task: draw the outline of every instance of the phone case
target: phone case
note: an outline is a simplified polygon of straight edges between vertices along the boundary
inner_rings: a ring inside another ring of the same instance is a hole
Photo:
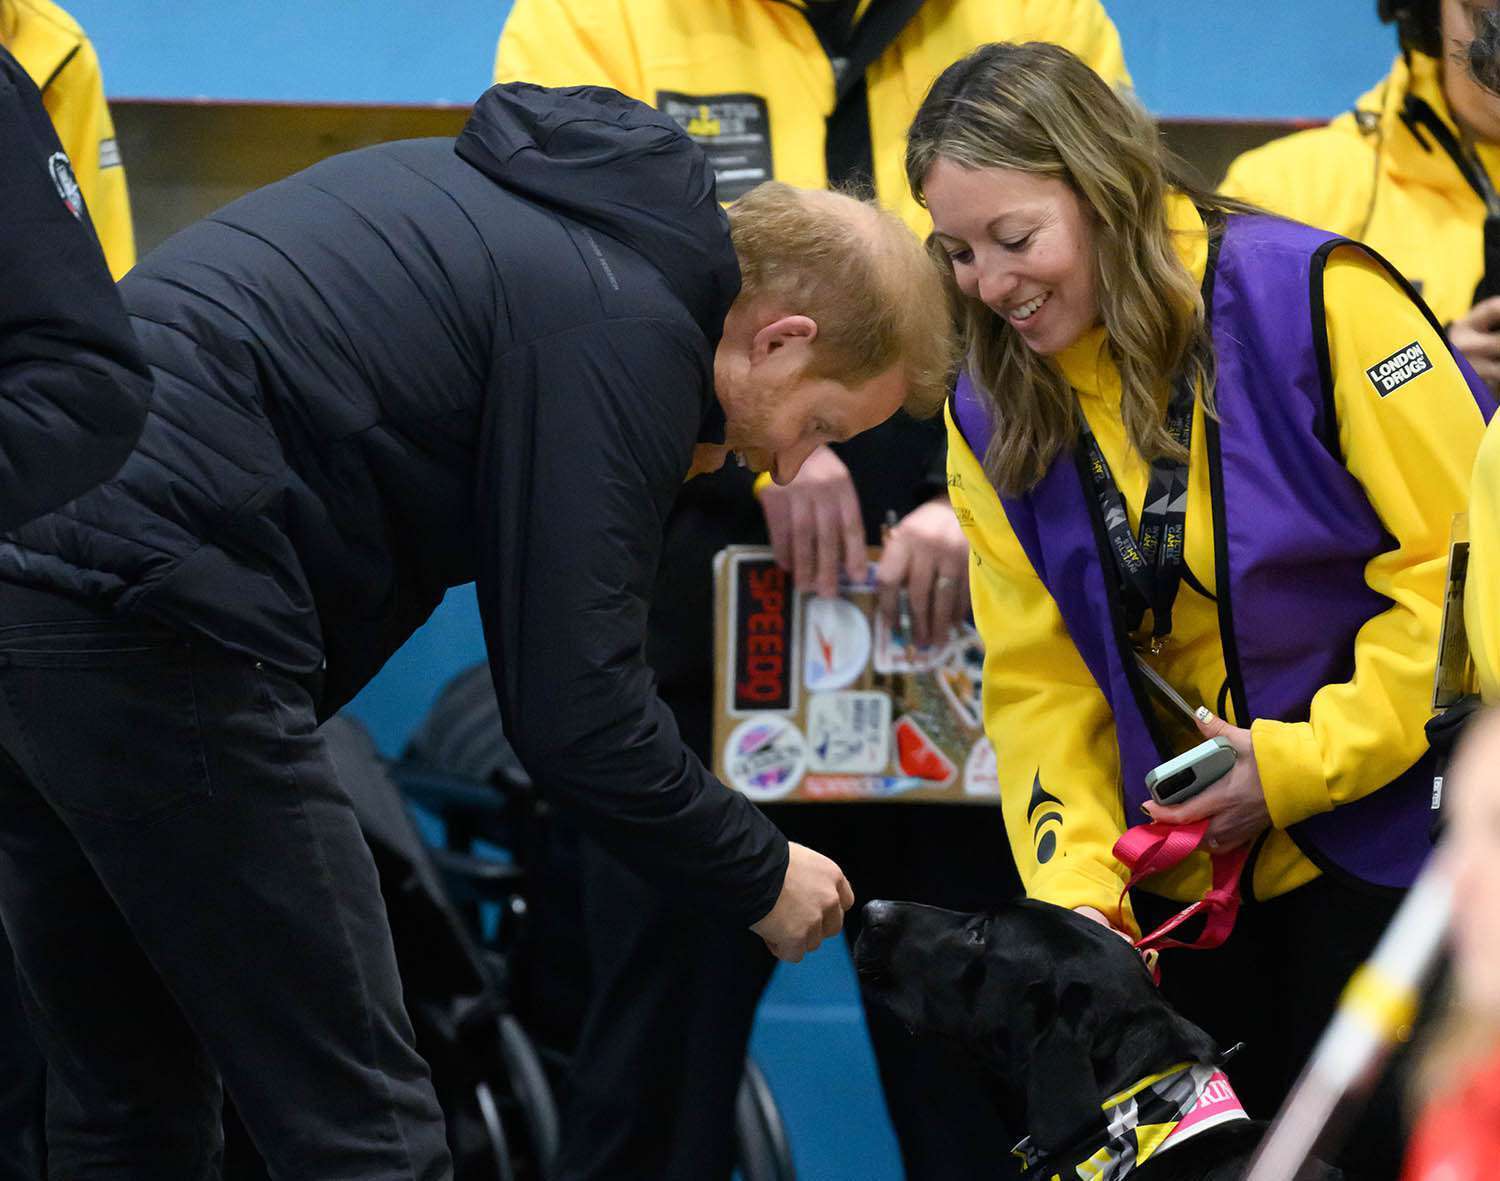
[[[1156,802],[1165,805],[1183,803],[1228,773],[1236,761],[1235,751],[1226,739],[1217,737],[1208,740],[1149,771],[1145,778],[1146,787]]]

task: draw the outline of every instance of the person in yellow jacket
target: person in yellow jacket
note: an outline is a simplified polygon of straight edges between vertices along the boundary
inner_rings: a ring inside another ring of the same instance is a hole
[[[1500,430],[1487,429],[1474,465],[1468,514],[1470,544],[1466,577],[1464,615],[1466,632],[1475,667],[1481,699],[1488,705],[1500,704],[1500,551],[1500,476]]]
[[[1360,240],[1372,246],[1408,277],[1444,325],[1451,340],[1492,388],[1500,388],[1500,175],[1500,97],[1479,85],[1465,64],[1475,33],[1471,8],[1460,0],[1377,0],[1381,18],[1397,22],[1402,51],[1388,75],[1325,127],[1299,132],[1245,153],[1232,164],[1219,190],[1285,216]],[[1486,220],[1492,221],[1487,253]]]
[[[42,92],[43,102],[69,159],[112,274],[117,281],[135,263],[136,251],[126,179],[110,111],[106,102],[98,57],[85,32],[67,12],[49,0],[0,0],[0,41],[15,56]]]
[[[1163,986],[1174,1003],[1224,1044],[1248,1043],[1229,1071],[1249,1111],[1269,1118],[1298,1072],[1351,970],[1363,960],[1428,851],[1426,737],[1450,520],[1466,503],[1468,476],[1493,400],[1483,383],[1468,378],[1434,320],[1398,274],[1355,243],[1174,183],[1161,164],[1151,123],[1072,57],[1049,47],[995,46],[951,67],[935,86],[911,130],[907,165],[914,189],[927,203],[964,306],[970,360],[949,414],[950,492],[970,538],[974,615],[986,647],[983,699],[1011,845],[1028,893],[1136,936],[1207,891],[1211,866],[1204,851],[1124,897],[1128,873],[1112,850],[1124,830],[1147,819],[1207,823],[1208,852],[1250,848],[1238,925],[1221,949],[1163,953]],[[1145,773],[1203,736],[1224,736],[1238,756],[1229,774],[1192,799],[1169,807],[1147,800]],[[1394,1176],[1396,1119],[1379,1104],[1346,1165],[1354,1177]],[[1167,722],[1148,705],[1139,658],[1202,710],[1197,733],[1169,746]]]
[[[877,199],[925,236],[931,224],[906,187],[900,159],[906,127],[931,82],[950,61],[980,44],[1001,40],[1047,40],[1069,45],[1115,85],[1129,86],[1118,33],[1097,0],[519,0],[499,36],[495,80],[611,86],[669,112],[709,156],[722,201],[769,177],[808,186],[871,186]],[[584,843],[582,874],[594,984],[574,1072],[558,1181],[647,1175],[658,1181],[718,1181],[731,1173],[731,1116],[753,1014],[771,965],[755,946],[707,929],[622,872],[606,854]],[[841,570],[857,576],[889,513],[897,519],[877,574],[890,599],[903,587],[911,602],[918,640],[943,633],[968,611],[967,546],[947,499],[941,426],[896,420],[853,442],[819,449],[789,486],[754,488],[746,473],[731,471],[687,485],[672,515],[656,600],[648,653],[687,742],[705,758],[711,756],[712,643],[710,592],[712,554],[728,543],[769,543],[800,585],[833,594]],[[996,904],[1017,891],[997,807],[869,802],[773,806],[778,822],[809,843],[851,859],[863,895],[915,898],[966,910]],[[911,1037],[885,1011],[871,1005],[865,1014],[907,1177],[914,1180],[1009,1175],[1008,1136],[968,1064]]]

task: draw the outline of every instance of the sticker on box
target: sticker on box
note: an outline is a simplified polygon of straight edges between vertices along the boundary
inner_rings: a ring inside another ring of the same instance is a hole
[[[782,799],[793,792],[801,780],[807,765],[806,747],[802,732],[791,722],[778,714],[743,720],[730,734],[725,747],[724,764],[730,784],[753,800],[764,802]]]
[[[967,758],[964,773],[964,792],[967,797],[998,798],[1000,794],[997,759],[993,746],[987,737],[981,737],[974,744]]]
[[[876,633],[874,647],[874,665],[876,672],[883,674],[916,673],[928,672],[937,666],[947,651],[947,642],[917,646],[912,643],[902,630],[893,627],[877,609],[874,625]]]
[[[894,726],[897,749],[897,761],[903,774],[923,781],[924,786],[940,786],[951,782],[956,775],[956,767],[911,715],[905,715]]]
[[[741,717],[763,711],[794,711],[797,707],[794,642],[797,597],[788,574],[770,556],[756,557],[736,555],[730,579],[728,681],[728,714]]]
[[[891,698],[883,692],[850,691],[809,695],[807,710],[808,767],[810,771],[872,774],[884,771],[889,760],[891,709]]]
[[[937,679],[945,697],[962,723],[970,729],[978,729],[982,723],[982,704],[981,700],[984,654],[982,643],[973,629],[966,626],[962,635],[954,640],[937,671]]]
[[[847,600],[835,598],[812,598],[805,605],[804,683],[809,690],[822,691],[847,688],[863,674],[869,662],[871,645],[870,629],[865,616],[858,606]]]

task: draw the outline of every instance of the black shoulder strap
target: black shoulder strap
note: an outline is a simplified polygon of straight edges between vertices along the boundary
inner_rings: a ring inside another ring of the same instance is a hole
[[[871,0],[868,9],[856,28],[848,49],[846,65],[836,82],[836,103],[843,100],[863,77],[865,71],[899,35],[922,6],[923,0]]]

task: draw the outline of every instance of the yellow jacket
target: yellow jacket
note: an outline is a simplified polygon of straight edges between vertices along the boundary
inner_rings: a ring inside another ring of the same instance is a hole
[[[1500,431],[1492,423],[1491,428],[1487,430],[1474,465],[1469,512],[1469,533],[1471,540],[1465,592],[1465,625],[1478,676],[1481,697],[1488,704],[1500,703],[1500,622],[1500,559],[1495,552],[1500,543]]]
[[[1457,136],[1441,86],[1437,60],[1414,53],[1409,62],[1398,57],[1388,77],[1359,99],[1354,108],[1322,128],[1296,133],[1245,153],[1231,165],[1221,191],[1297,220],[1368,243],[1414,283],[1441,323],[1447,324],[1467,313],[1484,266],[1482,232],[1486,206],[1446,151],[1425,133],[1422,138],[1401,118],[1408,96],[1425,101]],[[1480,144],[1477,153],[1490,178],[1500,178],[1500,146]]]
[[[117,280],[135,263],[135,246],[126,181],[111,116],[105,98],[97,54],[83,30],[69,14],[49,0],[5,0],[0,37],[41,90],[44,104],[71,163],[112,274]]]
[[[495,73],[496,81],[524,80],[546,85],[603,84],[672,112],[715,159],[722,200],[768,176],[803,187],[826,188],[825,122],[835,103],[833,68],[806,18],[792,5],[774,0],[516,0],[500,37]],[[1118,34],[1098,0],[947,0],[926,3],[866,73],[877,198],[925,237],[931,222],[908,192],[904,172],[905,133],[927,89],[944,67],[979,45],[998,40],[1044,40],[1067,46],[1113,85],[1129,85]]]
[[[1325,269],[1324,296],[1341,453],[1392,537],[1393,548],[1369,561],[1365,580],[1393,605],[1364,625],[1355,644],[1353,678],[1318,690],[1307,723],[1236,719],[1223,691],[1226,675],[1216,605],[1185,578],[1173,612],[1172,643],[1152,663],[1191,703],[1203,702],[1236,725],[1249,726],[1273,826],[1250,879],[1256,897],[1273,897],[1304,883],[1318,872],[1280,829],[1376,790],[1406,770],[1424,750],[1451,518],[1466,502],[1469,471],[1484,427],[1465,382],[1440,338],[1382,268],[1352,251],[1336,251]],[[950,493],[971,542],[971,583],[976,621],[986,646],[983,699],[987,731],[998,754],[1002,804],[1017,864],[1029,895],[1066,906],[1090,905],[1112,914],[1125,878],[1110,849],[1124,828],[1146,819],[1123,814],[1119,756],[1110,709],[1069,637],[1060,611],[1034,571],[981,467],[949,419]],[[1119,381],[1099,327],[1057,357],[1124,495],[1133,531],[1137,527],[1150,469],[1129,449],[1119,414]],[[1194,415],[1184,556],[1192,577],[1210,596],[1216,593],[1212,512],[1201,405]],[[1363,370],[1416,339],[1434,361],[1434,372],[1386,399],[1376,393]],[[1188,202],[1174,197],[1170,212],[1183,262],[1201,279],[1207,256],[1202,221]],[[1035,781],[1045,783],[1064,822],[1053,829],[1056,851],[1043,863],[1027,815]],[[1178,870],[1151,880],[1150,889],[1180,900],[1200,896],[1208,886],[1207,858],[1199,853]]]

